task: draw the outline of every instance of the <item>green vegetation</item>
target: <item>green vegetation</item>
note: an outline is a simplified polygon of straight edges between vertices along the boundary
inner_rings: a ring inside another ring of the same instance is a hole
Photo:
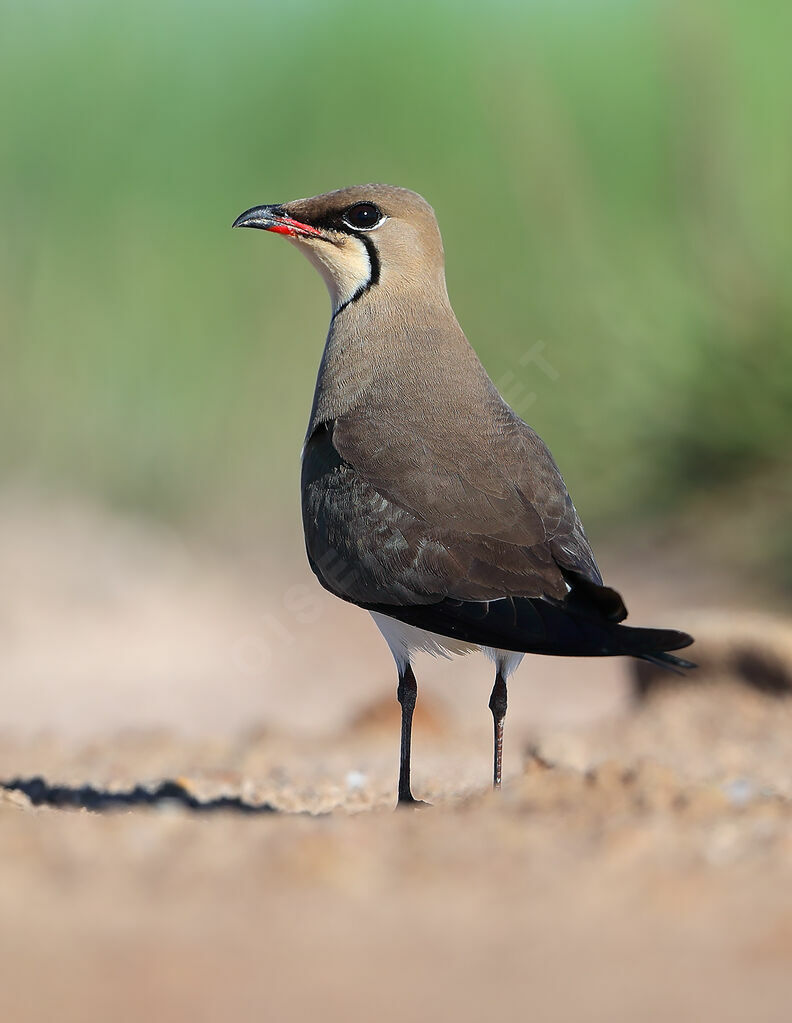
[[[294,503],[296,464],[328,314],[327,299],[314,272],[277,239],[228,229],[243,208],[372,179],[414,187],[433,201],[445,233],[450,291],[460,320],[495,379],[552,446],[587,522],[621,523],[678,509],[705,494],[789,471],[792,383],[790,40],[792,8],[781,2],[628,3],[623,0],[464,4],[232,3],[139,0],[134,4],[5,0],[0,11],[0,215],[0,466],[4,474],[78,488],[162,514],[187,516]],[[538,340],[554,372],[520,361]]]

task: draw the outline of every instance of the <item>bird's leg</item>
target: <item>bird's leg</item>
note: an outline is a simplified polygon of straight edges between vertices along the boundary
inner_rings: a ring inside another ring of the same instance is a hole
[[[501,787],[502,767],[503,729],[507,706],[507,683],[499,667],[489,702],[489,707],[492,712],[494,725],[494,758],[493,785],[496,789]]]
[[[401,738],[400,767],[398,793],[398,805],[413,804],[417,802],[412,795],[410,785],[411,734],[413,713],[417,696],[417,683],[409,661],[405,667],[399,669],[399,680],[397,694],[402,713],[401,720]]]

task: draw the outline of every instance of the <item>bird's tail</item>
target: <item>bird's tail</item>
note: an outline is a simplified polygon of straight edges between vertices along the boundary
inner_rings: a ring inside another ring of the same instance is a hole
[[[615,640],[617,644],[627,648],[624,652],[679,674],[696,667],[695,663],[667,652],[689,646],[693,641],[692,637],[681,631],[657,629],[635,628],[619,624],[627,617],[627,610],[619,594],[608,587],[593,582],[574,571],[561,569],[571,588],[564,605],[573,615],[579,614],[584,618],[599,620],[610,633],[611,641]]]
[[[689,646],[694,639],[683,631],[630,627],[608,619],[588,608],[566,608],[561,604],[537,598],[511,598],[495,601],[468,601],[446,598],[438,603],[422,605],[363,605],[373,610],[426,630],[474,644],[518,652],[570,656],[633,656],[677,670],[692,667],[692,663],[668,653]]]
[[[621,652],[680,674],[697,666],[695,663],[669,652],[687,647],[693,643],[693,637],[681,631],[666,629],[637,628],[622,625],[618,625],[613,628],[612,635]]]
[[[684,675],[685,671],[691,669],[698,667],[696,663],[667,652],[659,652],[657,653],[646,653],[638,655],[638,658],[679,675]]]

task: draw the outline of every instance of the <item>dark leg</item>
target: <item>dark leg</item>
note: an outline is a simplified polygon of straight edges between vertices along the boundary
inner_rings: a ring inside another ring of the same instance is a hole
[[[417,683],[409,662],[404,669],[400,671],[397,695],[402,710],[401,727],[401,746],[398,797],[398,805],[413,804],[417,802],[412,796],[410,784],[411,733],[413,713],[417,696]]]
[[[494,728],[494,763],[493,784],[496,789],[501,787],[502,761],[503,729],[505,716],[507,708],[507,688],[506,681],[498,668],[489,703],[493,716]]]

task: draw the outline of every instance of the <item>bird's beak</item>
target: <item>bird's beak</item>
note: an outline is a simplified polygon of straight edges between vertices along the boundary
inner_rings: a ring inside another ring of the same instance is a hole
[[[248,209],[239,216],[232,225],[233,228],[241,227],[261,229],[293,237],[308,237],[325,238],[324,234],[318,229],[289,217],[282,206],[276,205],[263,205]]]

